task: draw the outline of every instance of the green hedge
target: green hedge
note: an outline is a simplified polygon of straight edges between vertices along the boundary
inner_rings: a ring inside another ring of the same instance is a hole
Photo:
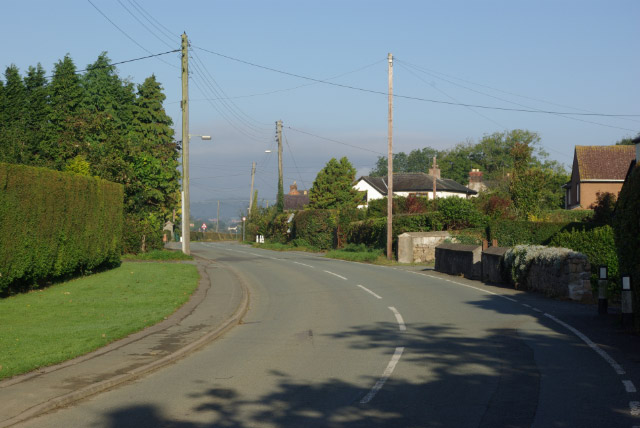
[[[613,222],[615,234],[615,239],[620,266],[620,273],[631,275],[631,285],[633,293],[634,323],[635,330],[640,331],[640,288],[640,160],[638,160],[619,194],[617,205]]]
[[[347,236],[347,242],[357,244],[364,244],[369,247],[386,249],[386,241],[387,217],[381,217],[379,218],[372,218],[356,222],[350,224]],[[422,214],[402,215],[394,216],[392,223],[394,245],[397,245],[397,236],[406,232],[412,232],[442,230],[443,224],[443,219],[441,214],[437,212],[431,212]]]
[[[591,223],[565,222],[556,222],[558,223],[503,220],[494,220],[489,222],[486,233],[487,239],[490,243],[495,238],[498,242],[499,246],[506,247],[510,247],[521,244],[526,245],[548,245],[556,234],[562,231],[579,230],[589,230],[602,225]]]
[[[568,248],[586,255],[591,265],[591,281],[593,289],[597,286],[598,274],[598,266],[603,265],[608,266],[609,286],[610,294],[616,295],[618,292],[620,276],[613,229],[609,226],[604,226],[595,228],[591,230],[564,230],[555,235],[550,242],[550,246]]]
[[[0,163],[0,294],[27,289],[43,281],[114,265],[120,264],[121,242],[123,222],[123,189],[121,185],[94,178],[40,168]]]
[[[338,213],[334,210],[319,210],[307,209],[296,213],[293,220],[292,237],[295,242],[303,242],[308,245],[320,249],[328,249],[335,248],[337,244],[337,237]]]

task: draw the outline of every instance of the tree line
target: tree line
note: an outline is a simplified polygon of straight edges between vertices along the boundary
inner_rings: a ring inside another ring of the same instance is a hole
[[[166,98],[161,85],[152,74],[138,85],[120,77],[104,51],[85,71],[80,72],[68,54],[54,65],[52,74],[49,78],[41,64],[30,66],[23,76],[15,65],[8,66],[0,83],[0,162],[36,166],[98,177],[125,185],[125,251],[137,251],[160,246],[163,222],[171,217],[175,208],[179,206],[179,173],[177,169],[180,146],[175,141],[171,118],[166,113],[162,104]]]

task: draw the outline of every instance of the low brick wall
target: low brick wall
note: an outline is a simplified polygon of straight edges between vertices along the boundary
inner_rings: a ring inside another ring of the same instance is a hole
[[[590,265],[586,257],[580,253],[566,258],[563,266],[558,269],[551,268],[545,264],[532,264],[523,288],[530,290],[541,292],[548,296],[557,297],[567,297],[573,300],[580,301],[589,301],[593,299],[592,291],[590,281]]]
[[[398,261],[401,263],[409,263],[430,262],[435,259],[435,248],[451,236],[445,231],[437,231],[435,232],[410,232],[404,233],[398,236]]]
[[[509,248],[507,247],[490,247],[482,252],[482,281],[488,283],[504,283],[508,282],[503,276],[501,269],[501,266],[504,255]]]
[[[462,275],[466,278],[471,279],[481,279],[482,266],[481,261],[482,246],[455,244],[440,244],[435,249],[435,269],[436,271],[453,275]]]

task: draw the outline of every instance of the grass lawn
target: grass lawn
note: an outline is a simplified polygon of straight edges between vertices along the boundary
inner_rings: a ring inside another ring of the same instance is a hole
[[[133,254],[126,254],[122,256],[122,260],[125,261],[129,260],[134,261],[157,261],[180,260],[193,260],[193,257],[191,255],[187,255],[180,251],[164,250],[153,250],[145,253]]]
[[[195,265],[172,263],[124,263],[119,268],[55,285],[48,288],[10,297],[0,300],[0,379],[31,371],[37,368],[58,363],[89,352],[162,320],[186,302],[197,286],[199,276]]]

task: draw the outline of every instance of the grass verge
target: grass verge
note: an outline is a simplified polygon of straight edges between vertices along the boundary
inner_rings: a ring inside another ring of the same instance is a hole
[[[331,250],[326,253],[325,257],[359,262],[375,263],[378,259],[383,258],[385,259],[382,250],[359,251],[341,250]]]
[[[0,379],[6,378],[77,357],[160,321],[172,313],[187,301],[197,286],[199,277],[196,266],[188,264],[166,263],[125,263],[119,268],[59,284],[48,288],[6,298],[0,301]]]
[[[180,251],[162,250],[153,250],[146,253],[134,254],[126,254],[122,256],[122,261],[159,261],[182,260],[193,260],[193,257],[191,255],[187,255]]]
[[[253,247],[277,251],[293,251],[312,252],[316,253],[322,251],[316,248],[301,246],[296,246],[292,244],[270,243],[264,242],[266,243],[256,243],[252,242],[251,244]]]

